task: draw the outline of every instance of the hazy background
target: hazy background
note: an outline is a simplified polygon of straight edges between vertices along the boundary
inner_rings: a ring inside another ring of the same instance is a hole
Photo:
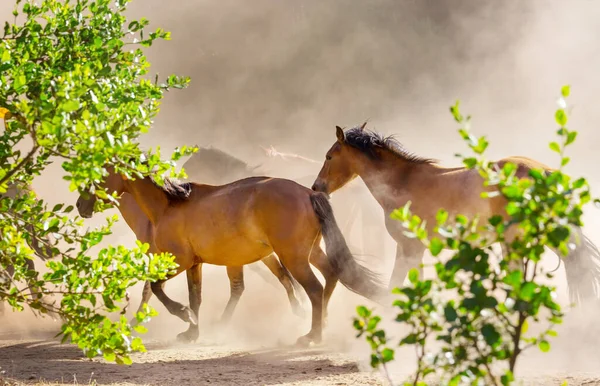
[[[568,172],[588,177],[593,187],[598,186],[599,103],[600,87],[600,2],[585,0],[561,1],[385,0],[276,1],[272,0],[232,1],[179,0],[175,1],[137,0],[130,5],[131,18],[149,17],[152,27],[162,27],[172,32],[172,42],[160,42],[147,50],[153,73],[187,75],[193,79],[188,90],[168,92],[154,128],[143,140],[144,146],[160,145],[167,150],[179,145],[217,146],[253,164],[267,163],[274,174],[285,175],[284,167],[266,159],[260,146],[274,145],[279,151],[294,152],[320,161],[334,140],[334,125],[351,126],[370,118],[370,127],[387,134],[395,133],[407,148],[421,155],[441,159],[445,165],[457,165],[454,153],[466,151],[447,107],[460,98],[464,112],[473,115],[473,132],[487,136],[491,143],[488,154],[492,158],[524,154],[556,167],[557,159],[548,148],[556,129],[553,117],[561,85],[572,84],[572,127],[581,133],[569,152],[572,157]],[[282,288],[274,289],[248,272],[246,289],[232,327],[239,337],[263,344],[273,339],[293,339],[309,325],[292,317]],[[206,267],[205,271],[204,298],[201,314],[206,323],[216,320],[229,294],[223,267]],[[343,345],[354,344],[349,320],[359,299],[340,286],[333,295],[329,334],[338,336]],[[50,201],[77,198],[67,191],[67,183],[55,184],[56,173],[47,173],[36,181],[36,190]],[[164,337],[169,338],[185,327],[153,298],[152,304],[162,311],[154,326],[164,326]],[[166,287],[171,297],[188,303],[184,280],[179,277]],[[588,235],[598,244],[598,212],[590,206],[586,215]],[[133,233],[121,222],[110,241],[133,244]],[[394,247],[389,239],[386,243],[386,266],[377,267],[383,272],[389,271]],[[307,164],[306,174],[317,173],[320,165]],[[0,9],[4,17],[12,9],[3,0]],[[91,226],[101,219],[88,221]]]

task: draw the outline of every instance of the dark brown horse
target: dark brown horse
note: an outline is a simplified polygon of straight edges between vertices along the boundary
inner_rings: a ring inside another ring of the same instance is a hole
[[[201,270],[204,263],[209,264],[241,267],[276,253],[282,263],[306,291],[312,306],[312,327],[308,334],[297,340],[303,344],[321,341],[324,312],[338,279],[349,289],[372,299],[382,299],[386,291],[379,285],[375,274],[358,264],[350,252],[334,218],[332,209],[325,195],[316,193],[290,180],[265,177],[254,177],[219,186],[175,182],[167,179],[162,187],[149,178],[130,180],[115,172],[112,167],[107,167],[109,174],[104,184],[108,192],[130,193],[154,226],[154,243],[159,252],[169,252],[178,257],[179,266],[175,275],[187,270],[190,289],[190,309],[168,298],[162,290],[165,280],[152,283],[152,290],[172,314],[190,322],[197,319],[201,296]],[[78,210],[82,217],[92,216],[96,196],[86,199],[81,196],[78,201]],[[193,323],[182,337],[191,340],[197,339],[199,333],[197,323]],[[324,288],[310,268],[309,263],[321,271],[326,281]],[[325,241],[327,254],[319,247],[322,236]]]
[[[431,229],[436,223],[436,214],[441,207],[447,210],[451,218],[458,214],[485,219],[498,215],[508,218],[505,208],[507,201],[501,195],[486,199],[481,197],[484,187],[482,178],[476,170],[463,167],[447,168],[440,166],[436,160],[420,157],[409,152],[396,140],[364,129],[364,125],[346,131],[336,126],[337,139],[326,154],[326,159],[319,174],[312,187],[314,191],[329,193],[336,191],[355,178],[360,176],[384,211],[386,224],[389,233],[397,243],[396,259],[390,283],[391,287],[402,285],[409,269],[420,266],[425,247],[418,239],[409,238],[404,235],[401,223],[390,218],[391,212],[411,201],[411,211],[426,221]],[[600,268],[598,264],[600,254],[592,242],[584,236],[580,228],[575,228],[572,242],[577,246],[564,260],[571,300],[575,302],[582,297],[598,297],[600,288]],[[517,177],[526,178],[531,169],[541,169],[552,173],[551,168],[537,161],[523,157],[509,157],[496,162],[501,167],[509,161],[517,166]],[[507,240],[515,236],[514,232],[517,228],[513,226],[506,236]]]

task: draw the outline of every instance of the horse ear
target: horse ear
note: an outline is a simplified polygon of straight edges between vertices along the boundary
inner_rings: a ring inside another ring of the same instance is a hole
[[[365,126],[366,128],[367,121],[365,121],[360,127],[361,132],[363,129],[364,131]]]
[[[344,132],[342,128],[338,126],[336,126],[336,135],[339,142],[343,143],[345,140],[345,136]]]

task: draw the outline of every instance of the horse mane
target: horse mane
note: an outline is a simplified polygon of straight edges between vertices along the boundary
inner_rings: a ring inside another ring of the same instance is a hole
[[[151,179],[155,186],[161,189],[165,194],[167,198],[170,203],[177,203],[184,202],[188,200],[193,188],[193,183],[188,181],[183,182],[175,180],[165,177],[162,186],[160,185],[152,178]]]
[[[161,190],[166,196],[170,204],[171,203],[178,203],[183,202],[188,200],[193,188],[193,183],[186,181],[180,181],[166,177],[163,177],[163,184],[161,185],[157,183],[154,177],[151,174],[146,177],[152,182],[154,186]],[[144,150],[141,151],[143,158],[148,159],[148,152]],[[141,162],[145,164],[146,160]]]
[[[361,125],[345,131],[345,142],[349,145],[359,150],[374,160],[379,158],[376,150],[381,149],[387,150],[396,156],[411,163],[420,164],[432,164],[440,162],[437,159],[421,157],[407,150],[393,135],[385,136],[379,133],[369,130],[364,129]]]
[[[252,167],[240,159],[222,150],[209,146],[211,147],[199,147],[199,150],[190,157],[183,165],[183,167],[191,178],[194,179],[194,174],[198,174],[200,171],[209,170],[215,175],[220,176],[245,176],[253,174],[258,167]],[[165,193],[170,203],[177,203],[187,201],[193,188],[194,183],[187,181],[179,181],[165,177],[163,185],[160,185],[151,177],[152,182]]]

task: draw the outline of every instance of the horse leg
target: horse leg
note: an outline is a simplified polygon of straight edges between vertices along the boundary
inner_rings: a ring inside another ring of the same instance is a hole
[[[305,290],[310,300],[312,307],[312,324],[311,329],[308,334],[299,338],[297,344],[302,346],[306,346],[312,342],[317,343],[321,342],[322,338],[323,316],[323,287],[322,285],[310,267],[307,257],[309,255],[308,251],[300,254],[286,253],[279,253],[276,249],[275,251],[284,265]]]
[[[310,263],[314,265],[323,275],[325,279],[325,285],[323,295],[323,322],[325,326],[327,324],[328,308],[328,304],[334,290],[338,281],[338,277],[331,268],[331,265],[325,252],[319,247],[313,249],[310,259]]]
[[[146,281],[143,288],[142,295],[142,300],[141,298],[140,304],[137,310],[136,314],[142,312],[144,308],[144,304],[148,304],[149,301],[152,296],[152,291],[151,284],[153,284],[149,281]],[[134,325],[138,323],[137,319],[135,316],[130,322],[131,325]]]
[[[225,324],[229,322],[238,303],[241,296],[245,289],[243,271],[245,266],[227,266],[227,273],[230,283],[230,297],[225,309],[223,313],[221,318],[221,322]]]
[[[425,250],[425,246],[417,239],[410,239],[406,238],[398,243],[397,244],[396,258],[390,281],[389,288],[392,289],[396,287],[402,287],[403,285],[409,270],[413,268],[418,268],[421,279],[423,275],[423,269],[421,265],[423,254]]]
[[[293,312],[296,316],[303,317],[306,315],[298,300],[295,295],[294,288],[292,280],[293,279],[290,274],[285,267],[284,268],[274,254],[272,254],[262,260],[262,261],[278,279],[285,289]]]
[[[151,283],[152,292],[172,315],[175,315],[185,322],[188,322],[192,324],[197,324],[197,321],[191,309],[169,298],[164,291],[164,286],[167,281],[175,277],[185,270],[191,268],[191,265],[187,264],[185,260],[180,258],[181,254],[172,254],[176,256],[175,262],[179,264],[176,273],[162,280],[160,280]],[[187,261],[191,262],[192,258]]]
[[[199,335],[199,328],[198,324],[199,314],[199,310],[202,298],[201,292],[202,286],[202,263],[197,263],[186,271],[187,278],[190,307],[195,317],[196,323],[191,323],[187,331],[181,333],[177,336],[177,340],[187,342],[191,342],[196,341]]]

